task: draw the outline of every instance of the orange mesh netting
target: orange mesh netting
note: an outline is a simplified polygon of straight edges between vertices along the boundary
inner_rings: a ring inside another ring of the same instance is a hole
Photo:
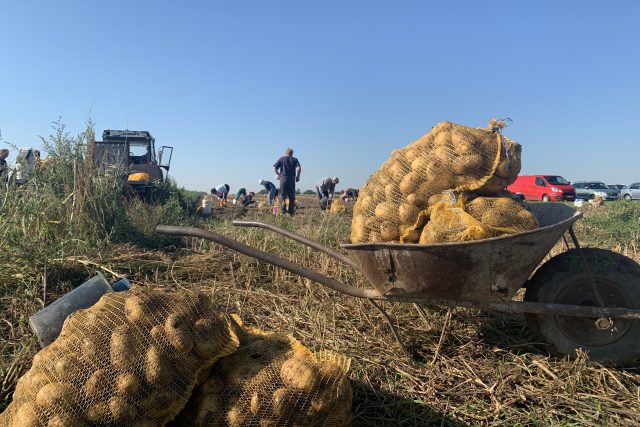
[[[199,294],[183,291],[177,292],[143,289],[134,289],[128,292],[106,294],[91,308],[74,312],[65,322],[60,335],[53,343],[36,354],[31,369],[18,381],[11,405],[0,416],[0,425],[27,427],[48,426],[120,425],[125,426],[160,426],[174,418],[186,403],[196,385],[199,373],[211,366],[217,359],[233,352],[239,346],[239,339],[232,328],[233,320],[225,314],[215,313],[209,300]]]
[[[351,235],[351,242],[396,242],[419,243],[422,230],[426,223],[426,214],[429,198],[446,190],[456,193],[472,191],[481,195],[495,195],[516,179],[521,167],[520,157],[521,145],[503,136],[501,132],[504,121],[491,120],[487,129],[466,127],[446,121],[434,126],[432,130],[421,138],[405,147],[394,151],[391,156],[369,179],[361,191],[354,208]]]

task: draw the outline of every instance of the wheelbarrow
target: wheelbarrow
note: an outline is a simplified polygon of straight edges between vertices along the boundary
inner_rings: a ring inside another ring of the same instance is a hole
[[[591,360],[620,364],[636,360],[640,354],[640,266],[636,262],[613,251],[594,248],[581,248],[572,226],[582,217],[581,213],[563,204],[532,204],[531,209],[541,227],[535,230],[477,241],[435,244],[367,243],[345,243],[340,246],[347,251],[348,256],[276,225],[250,221],[232,221],[235,226],[265,228],[322,252],[360,272],[365,276],[372,288],[350,286],[305,267],[212,232],[201,229],[160,225],[155,229],[158,233],[202,238],[305,277],[343,294],[367,299],[385,318],[398,342],[402,342],[392,321],[377,301],[412,303],[425,319],[422,305],[460,306],[525,314],[528,325],[536,337],[547,343],[550,351],[575,356],[577,348],[583,349]],[[559,240],[564,240],[566,251],[539,265]],[[521,288],[525,288],[523,302],[513,299]],[[567,234],[574,245],[570,249]]]

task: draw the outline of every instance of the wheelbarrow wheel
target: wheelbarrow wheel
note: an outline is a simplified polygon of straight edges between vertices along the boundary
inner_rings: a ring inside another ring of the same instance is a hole
[[[534,335],[547,343],[549,351],[574,356],[578,348],[582,348],[587,353],[590,360],[615,364],[622,364],[636,360],[640,355],[640,321],[621,319],[611,319],[611,324],[605,320],[596,326],[596,319],[562,316],[526,314],[527,323]],[[538,269],[527,284],[524,300],[530,302],[598,306],[597,301],[590,284],[590,280],[584,268],[583,262],[577,249],[572,249],[553,258]],[[611,251],[594,248],[582,248],[583,252],[592,271],[598,289],[607,307],[640,308],[640,265],[627,257]]]

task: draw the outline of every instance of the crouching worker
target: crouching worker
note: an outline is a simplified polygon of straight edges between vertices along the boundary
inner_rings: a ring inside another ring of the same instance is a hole
[[[215,196],[218,199],[220,206],[226,206],[227,197],[230,190],[230,186],[227,184],[223,184],[221,185],[220,185],[215,188],[211,189],[211,194]]]
[[[350,201],[357,201],[359,190],[350,188],[343,190],[341,197],[344,202]]]
[[[245,208],[249,206],[250,205],[255,203],[254,196],[255,198],[255,193],[253,192],[249,192],[241,201],[242,206]]]
[[[269,205],[273,204],[274,200],[278,194],[278,190],[274,184],[272,182],[261,179],[260,179],[258,183],[265,188],[266,191],[268,196],[267,203]]]
[[[335,186],[339,183],[339,177],[333,177],[331,178],[327,177],[320,180],[316,185],[316,189],[319,199],[319,203],[321,210],[325,211],[332,201],[335,190]]]

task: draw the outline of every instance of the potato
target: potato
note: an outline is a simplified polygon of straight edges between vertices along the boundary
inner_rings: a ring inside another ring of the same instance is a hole
[[[30,402],[24,404],[18,408],[11,420],[10,427],[37,427],[42,425],[40,416],[38,414],[36,405]]]
[[[111,336],[110,343],[110,361],[115,368],[119,370],[127,370],[132,369],[135,367],[138,357],[136,349],[136,344],[132,330],[126,323],[115,328]]]
[[[435,137],[434,141],[434,145],[439,146],[447,146],[451,144],[452,136],[450,132],[446,131],[443,131],[436,134]]]
[[[116,423],[129,423],[135,419],[137,414],[136,407],[127,399],[123,397],[119,396],[115,396],[110,399],[108,404],[110,412],[113,418]]]
[[[479,149],[479,142],[474,136],[474,135],[462,128],[456,128],[451,134],[451,142],[456,152],[462,155],[466,155],[476,153],[478,153]]]
[[[368,242],[375,243],[379,243],[384,242],[379,232],[372,231],[369,233]]]
[[[399,230],[399,226],[391,221],[384,221],[380,227],[380,234],[383,240],[387,242],[394,241],[398,241],[400,237]]]
[[[229,427],[244,427],[246,424],[247,414],[244,414],[239,406],[233,406],[229,411],[227,415],[227,419]]]
[[[148,304],[148,301],[144,301],[143,296],[137,294],[133,294],[125,299],[124,306],[124,310],[125,316],[128,322],[132,323],[136,323],[151,320],[151,316]]]
[[[90,361],[94,361],[98,359],[98,356],[102,354],[105,350],[106,344],[106,340],[104,337],[97,335],[90,336],[85,336],[81,339],[79,343],[80,351],[84,360]]]
[[[278,427],[282,425],[281,421],[280,420],[268,419],[260,419],[259,422],[259,427]]]
[[[208,359],[220,353],[224,345],[228,342],[228,338],[221,336],[217,330],[222,326],[218,324],[212,318],[204,318],[196,321],[193,329],[196,353],[203,359]]]
[[[452,163],[452,159],[456,156],[455,152],[449,146],[441,145],[443,146],[438,146],[433,150],[431,154],[432,158],[432,164],[439,164],[441,169],[446,168]]]
[[[375,209],[375,216],[382,219],[387,220],[393,220],[397,217],[397,213],[398,209],[393,203],[389,202],[382,202],[377,205]]]
[[[60,412],[53,415],[49,420],[46,427],[81,427],[86,426],[86,423],[84,422],[75,415],[68,413]]]
[[[273,412],[276,416],[281,417],[285,417],[293,412],[295,404],[300,396],[293,390],[288,388],[278,388],[273,394],[272,398]]]
[[[410,166],[412,171],[417,173],[421,176],[425,176],[428,169],[432,162],[430,158],[423,156],[421,156],[412,161]]]
[[[299,357],[295,357],[287,360],[282,364],[280,371],[280,376],[285,386],[295,389],[311,392],[318,381],[318,372],[316,367],[310,359]]]
[[[93,400],[98,400],[110,394],[111,384],[111,380],[105,369],[98,369],[92,373],[83,386],[83,390],[88,397]]]
[[[166,385],[172,380],[172,369],[168,359],[160,353],[157,347],[152,345],[148,349],[145,356],[144,373],[146,381],[154,385]]]
[[[420,209],[412,204],[404,203],[400,205],[398,212],[400,223],[404,225],[409,225],[414,224],[418,216]]]
[[[131,373],[126,373],[116,376],[115,387],[116,393],[123,396],[136,396],[140,391],[141,387],[141,383],[139,379],[135,374]]]
[[[356,201],[356,206],[360,206],[360,209],[365,210],[371,209],[374,207],[373,202],[372,204],[373,200],[371,196],[362,196],[364,197],[359,197],[357,203]]]
[[[213,417],[219,414],[222,410],[222,406],[221,397],[219,394],[214,394],[209,393],[202,395],[198,403],[197,409],[197,413],[195,414],[194,425],[209,425],[209,420]]]
[[[144,414],[147,417],[155,420],[164,418],[178,413],[184,404],[185,396],[183,396],[177,391],[173,389],[163,389],[165,390],[152,392],[149,396],[141,401],[140,408],[140,412]]]
[[[398,188],[398,184],[394,183],[388,183],[384,188],[384,200],[390,202],[394,200],[398,197],[399,190]]]
[[[415,171],[413,171],[406,174],[401,180],[399,185],[399,189],[402,195],[409,194],[413,192],[418,188],[420,184],[424,179],[423,175]]]
[[[484,159],[478,154],[470,154],[454,158],[452,165],[452,171],[456,173],[472,179],[485,176],[488,172],[490,164],[485,163]]]
[[[63,355],[56,359],[53,365],[53,371],[55,378],[58,382],[77,382],[82,380],[83,375],[85,368],[81,362],[77,358],[72,355]]]
[[[403,165],[403,162],[395,160],[394,163],[390,164],[387,172],[394,182],[399,182],[406,173],[410,167]]]
[[[190,351],[193,347],[193,340],[190,333],[189,326],[185,317],[181,314],[173,313],[168,316],[164,324],[164,330],[167,338],[173,348],[179,352],[186,353]]]
[[[430,194],[424,193],[419,193],[415,192],[407,195],[406,200],[406,204],[414,206],[419,208],[421,207],[426,208],[428,199]]]
[[[47,384],[40,389],[36,395],[36,402],[42,409],[53,411],[61,408],[72,409],[78,400],[77,393],[72,383],[63,383],[55,382],[53,383]]]
[[[165,348],[170,345],[164,329],[164,325],[154,325],[150,331],[150,335],[152,339],[154,344],[161,348]]]
[[[108,423],[111,417],[111,412],[109,406],[106,402],[98,402],[88,407],[84,414],[85,421],[86,420],[92,424],[101,424]]]

